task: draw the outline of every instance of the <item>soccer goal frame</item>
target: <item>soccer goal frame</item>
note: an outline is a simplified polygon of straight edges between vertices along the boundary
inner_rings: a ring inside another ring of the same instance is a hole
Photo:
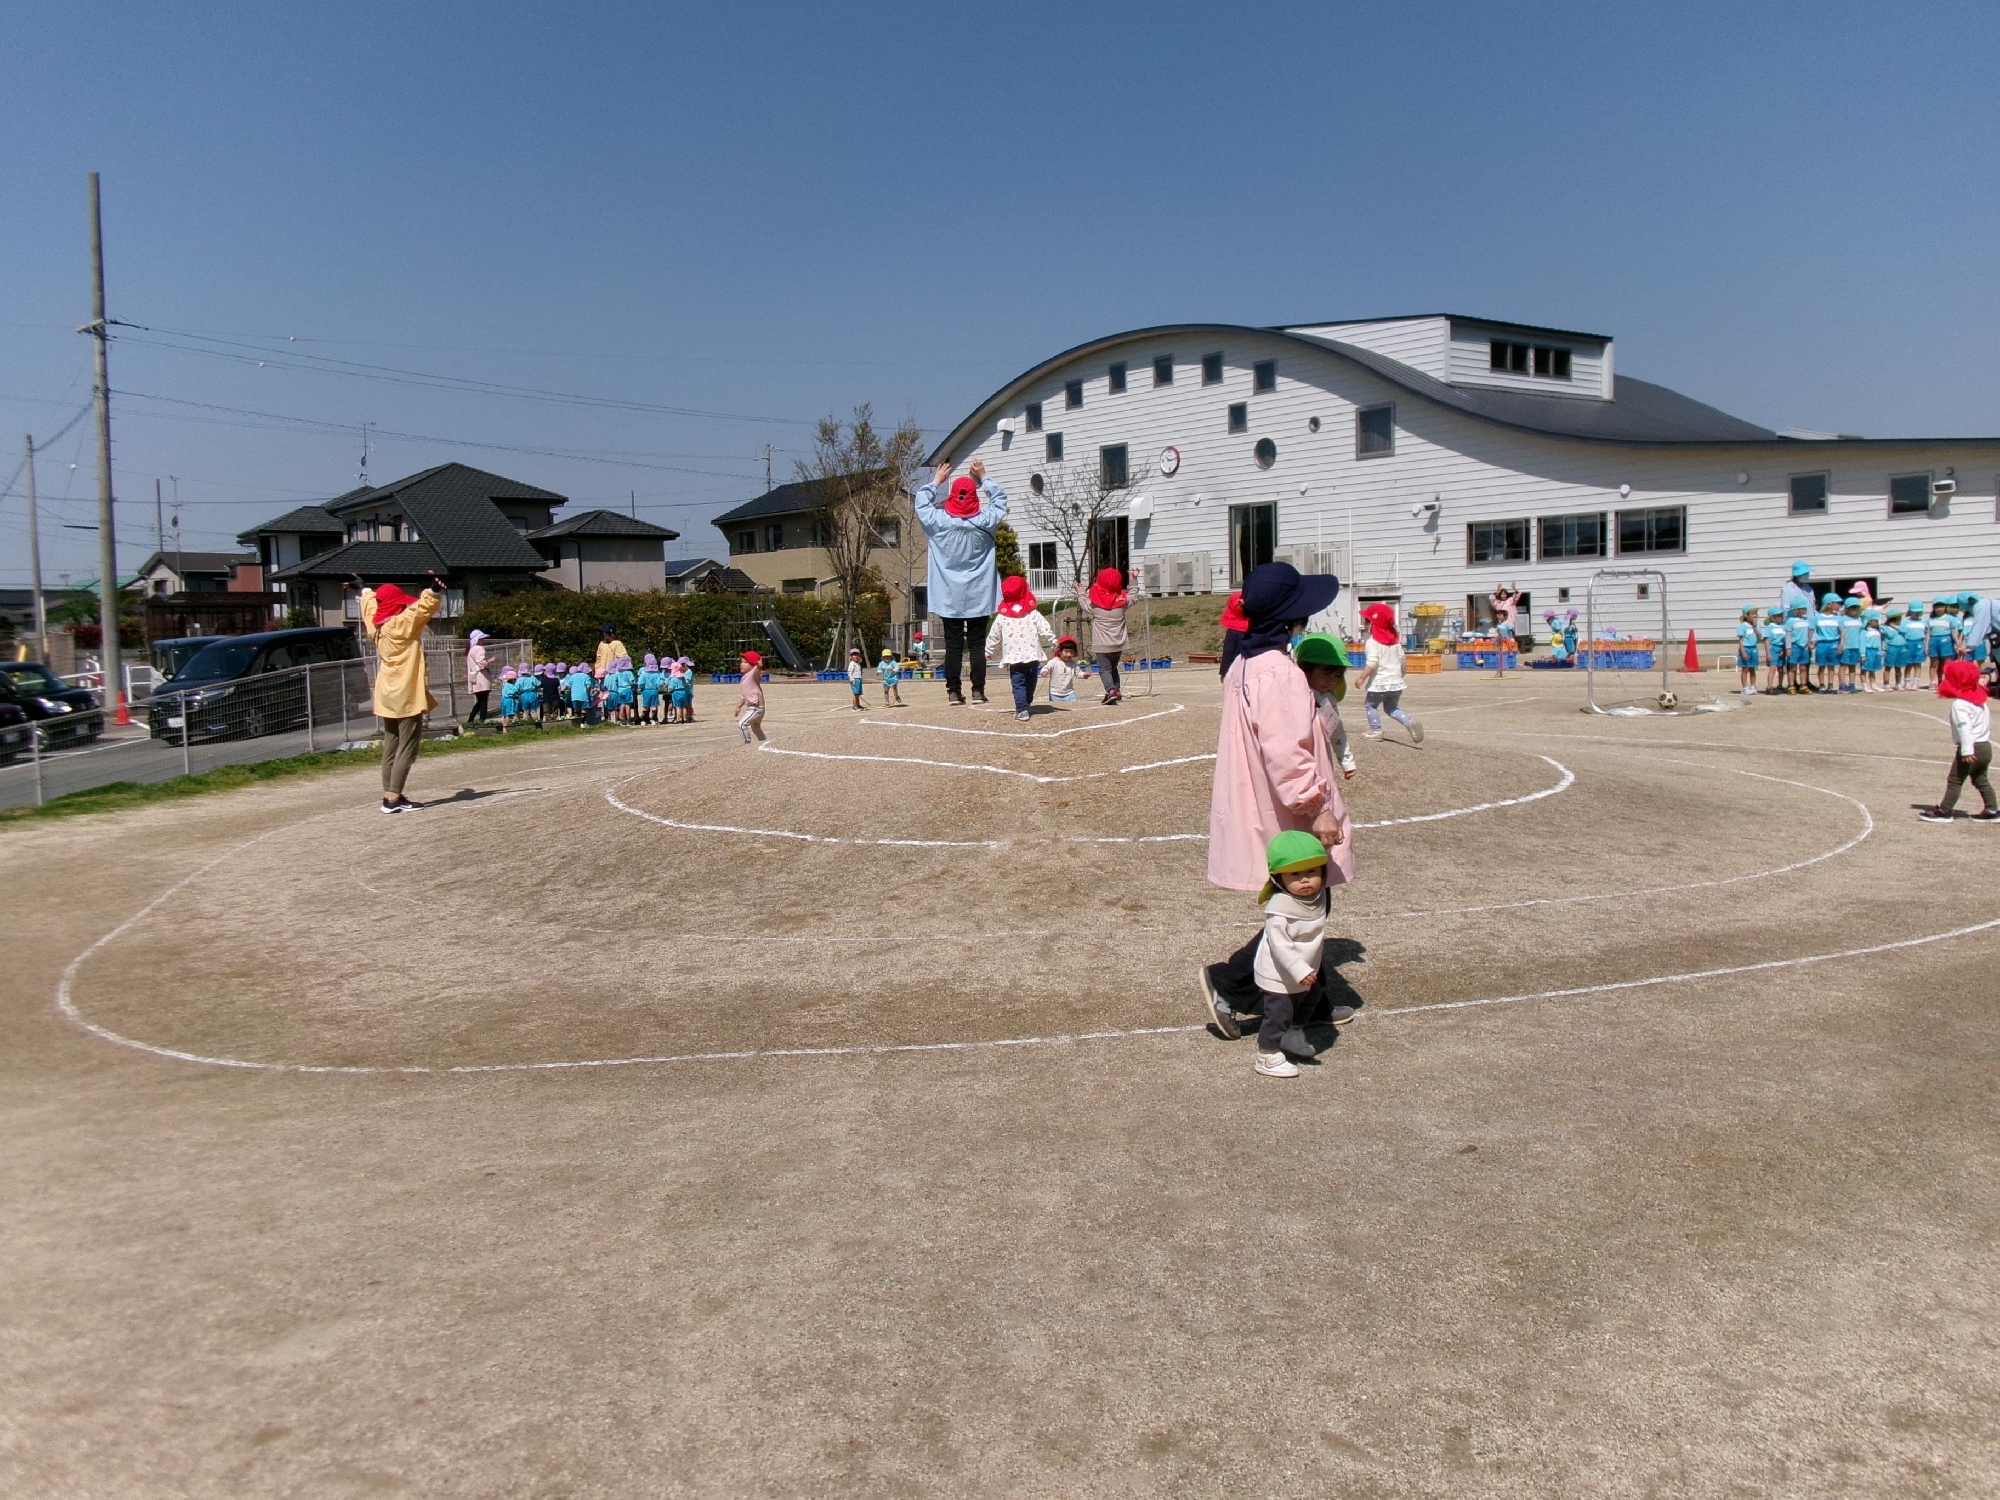
[[[1586,638],[1583,646],[1587,689],[1586,711],[1595,714],[1631,713],[1631,708],[1617,709],[1599,705],[1597,693],[1598,656],[1596,623],[1600,588],[1613,584],[1636,585],[1642,582],[1652,585],[1651,593],[1656,594],[1660,613],[1660,624],[1655,651],[1660,683],[1658,701],[1662,712],[1672,712],[1673,698],[1669,682],[1668,647],[1671,639],[1667,575],[1661,570],[1649,568],[1601,569],[1593,573],[1587,589],[1585,614]]]

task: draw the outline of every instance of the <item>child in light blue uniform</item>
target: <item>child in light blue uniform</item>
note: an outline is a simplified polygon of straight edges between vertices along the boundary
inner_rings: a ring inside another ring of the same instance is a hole
[[[593,683],[593,678],[587,665],[581,661],[573,664],[563,682],[572,714],[580,723],[585,717],[590,703]]]
[[[1927,654],[1930,664],[1930,678],[1933,683],[1941,680],[1943,664],[1957,655],[1956,624],[1954,616],[1955,596],[1941,595],[1934,600],[1932,614],[1927,623]]]
[[[647,652],[643,659],[643,665],[637,680],[642,722],[656,722],[659,718],[662,691],[667,681],[667,676],[660,668],[659,660],[655,653]]]
[[[1882,692],[1880,680],[1885,658],[1885,643],[1882,628],[1883,610],[1870,606],[1862,612],[1863,635],[1861,668],[1862,692]]]
[[[540,687],[539,664],[532,666],[522,674],[517,683],[517,712],[524,717],[539,715],[540,704]]]
[[[1776,695],[1784,692],[1788,660],[1787,631],[1782,604],[1767,612],[1763,632],[1767,666],[1766,695]]]
[[[1828,592],[1822,598],[1812,621],[1813,637],[1813,665],[1818,670],[1817,687],[1820,692],[1837,691],[1840,644],[1840,598]]]
[[[1809,605],[1796,601],[1790,607],[1787,621],[1789,690],[1794,694],[1811,691],[1810,670],[1812,658],[1812,623],[1808,615]]]
[[[691,658],[682,657],[674,663],[674,670],[669,679],[669,702],[671,714],[676,722],[691,722],[693,718],[692,708],[694,663]]]
[[[511,666],[503,670],[501,693],[502,717],[502,725],[503,733],[518,712],[519,686],[517,670]]]
[[[1902,678],[1898,685],[1904,690],[1921,690],[1922,666],[1926,635],[1925,613],[1927,606],[1923,599],[1912,599],[1904,613],[1900,629],[1903,649],[1903,669]]]
[[[1850,596],[1845,600],[1840,617],[1840,692],[1849,693],[1858,691],[1858,680],[1865,640],[1865,630],[1861,613],[1864,604],[1858,596]]]
[[[606,677],[607,705],[613,712],[619,723],[632,723],[635,715],[636,695],[636,678],[630,657],[622,655],[614,659]]]
[[[1739,695],[1754,695],[1756,691],[1756,671],[1758,663],[1759,630],[1757,622],[1758,607],[1754,605],[1741,606],[1737,635],[1737,665],[1739,673]]]

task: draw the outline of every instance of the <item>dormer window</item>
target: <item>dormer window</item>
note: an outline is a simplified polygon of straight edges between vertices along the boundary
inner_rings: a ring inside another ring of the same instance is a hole
[[[1489,369],[1495,373],[1532,374],[1537,377],[1568,381],[1571,377],[1571,351],[1566,348],[1551,346],[1532,346],[1525,343],[1493,339],[1490,343]]]

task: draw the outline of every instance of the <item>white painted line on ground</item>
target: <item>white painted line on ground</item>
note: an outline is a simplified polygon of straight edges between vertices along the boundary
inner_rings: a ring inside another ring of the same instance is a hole
[[[1534,802],[1566,791],[1576,782],[1574,772],[1548,756],[1536,756],[1559,772],[1560,780],[1555,785],[1533,793],[1440,812],[1354,824],[1355,829],[1379,828],[1438,821],[1470,814]]]
[[[1871,753],[1811,749],[1792,746],[1648,739],[1622,736],[1570,734],[1542,731],[1476,731],[1458,732],[1446,730],[1438,732],[1444,736],[1514,737],[1595,742],[1637,748],[1698,748],[1743,753],[1779,753],[1841,758],[1855,758],[1935,765],[1938,758],[1897,756]]]
[[[1042,784],[1066,783],[1112,776],[1215,759],[1215,754],[1197,755],[1118,768],[1114,770],[1070,775],[1045,775],[976,763],[957,763],[912,757],[828,753],[785,749],[768,742],[759,746],[760,752],[819,760],[905,764],[931,768],[974,771],[1020,778]]]
[[[1185,704],[1176,703],[1167,708],[1130,718],[1089,724],[1048,732],[973,729],[908,721],[863,719],[862,723],[876,726],[980,736],[1022,739],[1053,739],[1077,733],[1123,727],[1184,711]]]

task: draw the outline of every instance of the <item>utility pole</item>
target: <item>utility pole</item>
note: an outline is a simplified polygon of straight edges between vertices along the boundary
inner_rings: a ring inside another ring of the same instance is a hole
[[[773,449],[773,445],[766,443],[764,450],[764,464],[766,471],[766,493],[768,494],[772,488],[772,472],[771,468]]]
[[[360,486],[365,489],[368,485],[368,467],[370,452],[370,429],[374,423],[365,421],[361,425],[362,445],[358,478]]]
[[[31,588],[38,659],[45,663],[49,660],[45,602],[44,598],[38,535],[37,496],[34,457],[36,448],[31,434],[26,439],[26,462],[28,537],[31,556]]]
[[[94,393],[98,446],[97,464],[101,649],[105,702],[114,709],[117,723],[129,722],[124,698],[119,647],[119,600],[112,472],[108,372],[108,328],[105,293],[99,173],[89,172],[93,320],[82,330],[94,336]]]
[[[636,519],[636,490],[628,491],[630,511],[629,512],[631,517]]]
[[[155,486],[156,508],[156,552],[164,555],[164,515],[161,480],[156,475]]]

